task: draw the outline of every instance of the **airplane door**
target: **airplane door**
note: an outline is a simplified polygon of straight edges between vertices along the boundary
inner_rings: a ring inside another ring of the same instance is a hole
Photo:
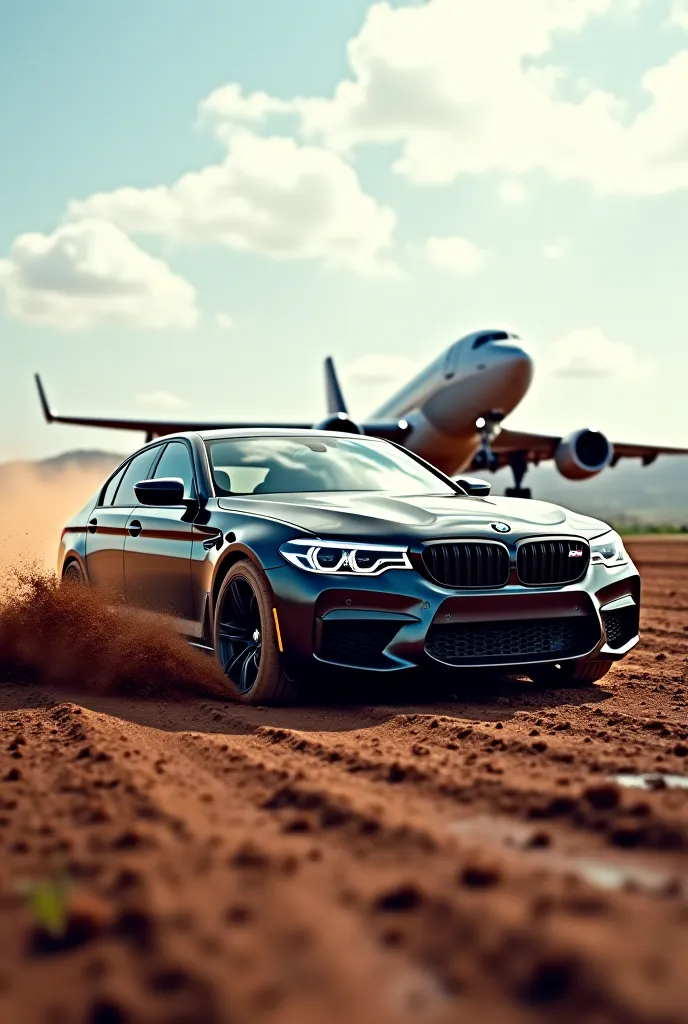
[[[448,380],[453,378],[455,374],[458,361],[461,342],[456,342],[448,348],[444,356],[442,369],[443,379]]]
[[[86,570],[91,586],[104,590],[115,600],[123,600],[125,596],[124,567],[124,547],[128,523],[137,502],[133,492],[133,481],[145,478],[159,452],[159,448],[145,450],[134,457],[111,478],[104,491],[101,505],[94,508],[87,526],[86,549]]]
[[[137,505],[128,523],[124,545],[124,574],[127,603],[155,613],[176,617],[180,631],[196,635],[195,614],[191,577],[192,522],[196,511],[185,506],[161,507]],[[175,441],[167,444],[153,474],[153,478],[176,477],[184,481],[186,498],[196,497],[191,452],[184,442]]]

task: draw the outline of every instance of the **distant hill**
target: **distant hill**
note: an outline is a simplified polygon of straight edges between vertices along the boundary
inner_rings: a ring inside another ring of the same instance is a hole
[[[35,468],[41,471],[54,472],[69,469],[93,470],[102,466],[104,474],[119,464],[125,458],[124,454],[94,449],[96,450],[75,450],[66,452],[34,463]]]
[[[636,461],[621,461],[617,466],[588,481],[567,481],[550,464],[530,469],[526,480],[535,497],[560,504],[582,513],[600,517],[621,525],[648,525],[659,524],[675,526],[688,525],[688,457],[664,457],[645,469]],[[102,450],[75,450],[32,463],[25,463],[47,477],[65,470],[83,470],[90,474],[101,472],[103,477],[124,458],[123,454]],[[502,494],[512,481],[510,471],[502,470],[495,474],[479,474],[492,483],[495,494]],[[0,473],[12,466],[20,463],[0,463]]]
[[[92,472],[102,470],[103,475],[107,473],[124,459],[126,455],[103,450],[82,450],[78,449],[40,460],[13,460],[0,463],[0,475],[22,468],[30,468],[40,474],[55,474],[66,470]]]

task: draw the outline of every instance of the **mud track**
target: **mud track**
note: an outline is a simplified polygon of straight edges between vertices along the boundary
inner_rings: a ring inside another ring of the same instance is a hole
[[[90,688],[87,656],[79,694],[57,687],[46,668],[0,685],[0,1021],[53,1024],[320,1022],[601,1022],[669,1024],[688,1020],[688,790],[680,786],[688,777],[688,542],[639,539],[632,547],[644,578],[643,644],[595,688],[541,692],[520,682],[440,701],[242,709],[210,696],[170,700],[117,696],[112,685]],[[69,878],[66,927],[54,936],[30,907],[21,883],[61,874]]]

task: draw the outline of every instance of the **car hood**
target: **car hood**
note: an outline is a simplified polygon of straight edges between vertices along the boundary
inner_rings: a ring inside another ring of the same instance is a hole
[[[228,511],[235,510],[276,520],[319,537],[345,537],[351,540],[378,540],[399,541],[440,539],[464,534],[500,536],[490,525],[494,522],[507,523],[512,538],[544,533],[569,534],[591,538],[599,535],[609,528],[605,523],[567,510],[551,503],[534,500],[500,497],[481,498],[459,495],[392,496],[375,492],[340,492],[336,494],[313,493],[264,495],[254,498],[219,498],[218,506]]]

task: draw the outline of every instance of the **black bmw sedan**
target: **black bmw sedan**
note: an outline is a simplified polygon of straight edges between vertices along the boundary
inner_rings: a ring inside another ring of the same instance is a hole
[[[393,442],[328,431],[250,430],[183,433],[156,440],[129,457],[62,531],[58,563],[60,577],[107,591],[113,599],[168,618],[192,643],[213,650],[224,671],[230,696],[250,704],[292,699],[303,676],[318,663],[377,673],[442,666],[457,673],[484,667],[558,685],[585,685],[599,679],[639,641],[640,578],[618,535],[604,523],[544,502],[490,496],[490,484],[468,478],[453,481]]]

